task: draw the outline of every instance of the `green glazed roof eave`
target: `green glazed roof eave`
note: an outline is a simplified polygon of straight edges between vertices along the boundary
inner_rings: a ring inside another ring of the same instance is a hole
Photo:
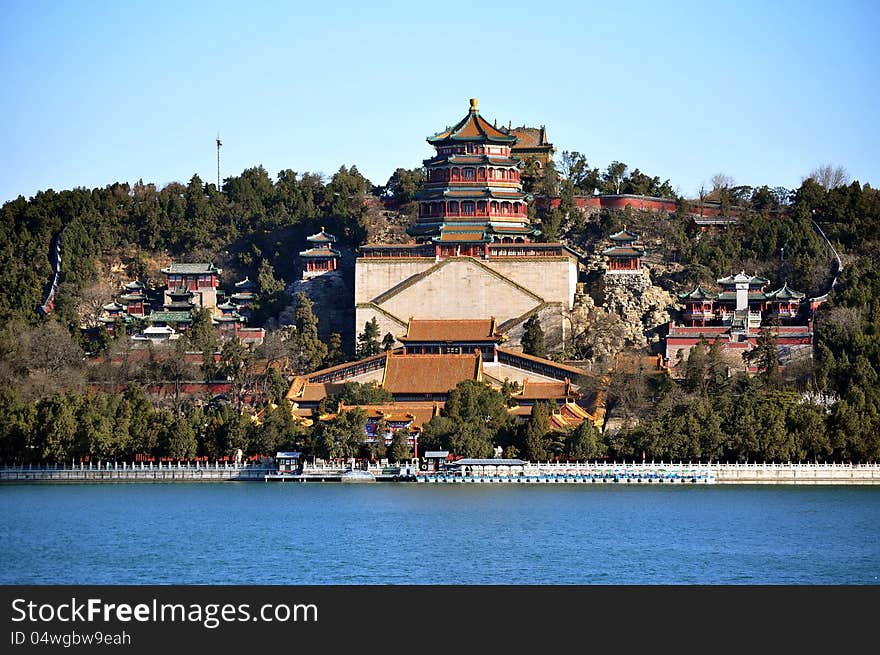
[[[718,298],[718,295],[704,290],[701,285],[697,285],[694,289],[687,293],[678,295],[678,297],[683,300],[713,300]]]

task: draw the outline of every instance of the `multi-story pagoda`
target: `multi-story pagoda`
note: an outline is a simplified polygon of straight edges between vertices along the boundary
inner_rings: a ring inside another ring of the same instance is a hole
[[[608,258],[606,273],[617,274],[641,273],[641,258],[646,254],[639,241],[640,235],[627,230],[625,225],[624,229],[614,234],[609,237],[613,244],[610,248],[604,250],[602,254]]]
[[[767,299],[763,288],[770,283],[768,279],[756,275],[750,276],[741,271],[738,275],[732,275],[716,280],[722,289],[716,300],[716,309],[723,323],[748,330],[760,327],[761,323],[761,315],[766,307],[764,303]]]
[[[300,257],[304,259],[303,272],[303,280],[337,270],[338,266],[338,261],[341,256],[340,252],[333,249],[333,245],[336,241],[336,236],[327,233],[323,227],[320,232],[307,237],[307,241],[311,244],[307,250],[299,252]]]
[[[518,139],[509,128],[498,128],[480,116],[475,98],[467,115],[454,126],[426,139],[436,150],[436,155],[424,161],[427,171],[426,187],[418,196],[418,217],[408,230],[416,243],[368,244],[360,247],[355,263],[355,323],[357,332],[374,319],[382,335],[405,335],[407,349],[436,348],[432,340],[417,341],[409,330],[408,316],[427,321],[472,321],[496,317],[495,333],[443,336],[443,352],[459,347],[486,349],[498,335],[506,338],[509,346],[517,347],[529,318],[536,316],[545,332],[545,344],[551,351],[564,348],[567,338],[566,313],[572,309],[577,288],[579,254],[561,243],[534,242],[539,232],[529,223],[527,199],[522,190],[518,161],[511,151]]]
[[[441,256],[457,255],[478,256],[488,252],[487,244],[491,242],[529,242],[536,231],[529,223],[526,198],[522,191],[517,160],[511,156],[511,150],[518,138],[507,130],[491,124],[479,114],[477,100],[470,99],[470,112],[454,126],[426,139],[436,150],[436,156],[423,161],[427,171],[426,187],[419,195],[419,212],[416,224],[407,231],[419,241],[440,244]]]
[[[120,296],[120,300],[126,307],[126,313],[132,316],[141,317],[145,316],[148,305],[146,293],[146,287],[139,281],[134,281],[124,285],[124,293]]]
[[[126,306],[120,303],[113,301],[113,302],[103,305],[102,308],[105,315],[98,317],[98,323],[102,325],[105,331],[112,336],[116,336],[116,327],[117,323],[121,323],[127,325],[131,322],[131,317],[125,312]]]
[[[718,298],[718,294],[704,290],[701,285],[697,285],[695,288],[687,293],[679,295],[679,299],[686,304],[686,308],[684,316],[691,326],[705,326],[708,320],[710,323],[715,319],[714,302]]]
[[[779,319],[791,319],[796,317],[802,312],[802,304],[805,298],[805,294],[791,289],[787,285],[786,281],[783,287],[775,291],[767,292],[765,295],[770,312],[772,317]]]
[[[136,321],[145,317],[149,304],[145,285],[138,281],[133,281],[124,285],[118,300],[102,306],[103,315],[99,317],[98,321],[108,333],[115,336],[117,323],[123,325],[128,332]]]
[[[245,317],[238,313],[236,306],[230,303],[225,303],[217,308],[221,313],[212,317],[212,324],[217,327],[218,331],[222,336],[229,337],[235,334],[237,330],[245,325],[247,321]]]
[[[193,302],[194,292],[181,288],[166,289],[165,295],[166,301],[162,308],[166,311],[189,312],[195,308],[195,303]]]
[[[230,302],[234,303],[238,311],[246,315],[250,312],[250,308],[254,304],[256,284],[246,276],[245,279],[234,283],[234,291],[229,298]]]

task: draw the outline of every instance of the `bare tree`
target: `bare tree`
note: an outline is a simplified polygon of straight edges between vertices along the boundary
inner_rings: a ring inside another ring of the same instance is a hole
[[[705,188],[705,183],[700,185],[699,194],[699,206],[700,216],[703,216],[703,208],[704,202],[708,194]]]
[[[48,376],[62,377],[70,373],[70,369],[81,368],[84,356],[83,352],[66,328],[57,321],[51,320],[40,324],[22,335],[24,347],[21,351],[25,353],[28,368],[32,371],[39,371]]]
[[[720,172],[713,175],[711,179],[712,189],[712,193],[733,187],[735,184],[735,180],[733,177],[722,172]]]
[[[78,316],[83,327],[93,327],[99,325],[98,319],[104,314],[103,305],[109,303],[113,298],[113,289],[106,279],[102,279],[94,284],[86,288],[81,293],[76,308]]]
[[[262,343],[255,350],[255,354],[258,358],[265,359],[267,368],[277,362],[284,362],[288,354],[288,342],[289,330],[283,329],[276,329],[268,332]],[[293,312],[290,312],[292,322]]]
[[[846,170],[843,166],[835,166],[831,164],[820,165],[813,169],[805,179],[811,178],[817,183],[827,190],[830,190],[849,183],[849,176]]]
[[[14,342],[5,344],[2,349],[14,354],[13,369],[3,371],[3,376],[15,376],[10,378],[25,398],[32,399],[44,397],[81,386],[83,379],[83,352],[66,328],[55,320],[49,320],[31,328],[23,328],[14,335]]]

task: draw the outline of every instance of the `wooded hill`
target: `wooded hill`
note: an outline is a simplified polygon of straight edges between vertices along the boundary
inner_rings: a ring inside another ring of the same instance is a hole
[[[326,183],[317,175],[282,171],[274,182],[260,166],[226,180],[222,192],[194,176],[187,185],[115,184],[101,189],[40,192],[30,200],[19,198],[3,205],[0,262],[0,451],[4,460],[42,460],[93,452],[92,435],[103,434],[99,450],[108,456],[132,454],[143,446],[148,453],[219,453],[236,443],[255,453],[281,445],[298,445],[316,452],[337,452],[320,441],[327,428],[307,433],[291,427],[283,411],[269,423],[273,437],[255,422],[241,427],[232,410],[189,407],[142,410],[154,437],[131,436],[131,404],[141,402],[135,389],[125,397],[83,389],[82,355],[77,353],[79,307],[85,290],[96,280],[96,259],[109,252],[133,252],[130,271],[141,276],[148,256],[161,252],[179,261],[214,260],[234,279],[249,275],[272,293],[261,317],[279,309],[271,301],[292,277],[304,236],[324,226],[352,247],[366,239],[369,195],[380,192],[406,207],[422,183],[418,171],[398,170],[385,187],[376,188],[353,168],[342,168]],[[697,234],[682,200],[679,211],[669,216],[604,213],[590,220],[572,210],[570,199],[578,189],[573,178],[564,175],[559,185],[561,208],[537,217],[547,238],[557,235],[576,246],[594,243],[627,222],[642,231],[664,262],[680,266],[667,282],[678,289],[747,268],[809,293],[822,291],[829,278],[828,256],[810,221],[817,221],[841,253],[846,265],[838,286],[817,318],[814,367],[783,374],[768,360],[757,379],[725,378],[708,348],[691,362],[683,385],[639,375],[621,376],[612,390],[640,422],[614,435],[578,435],[576,442],[553,436],[538,425],[517,436],[501,423],[460,447],[484,453],[486,444],[500,443],[525,455],[594,455],[704,459],[880,459],[880,247],[880,193],[857,182],[826,187],[809,178],[788,197],[766,187],[739,192],[737,203],[751,209],[741,221],[718,233]],[[63,228],[63,276],[54,314],[46,321],[36,313],[51,277],[50,252],[53,236]],[[461,433],[440,420],[426,431],[427,442],[442,446]],[[55,425],[70,427],[62,436],[43,433]],[[207,437],[206,421],[224,436]],[[173,436],[182,434],[185,447],[177,448]],[[440,418],[467,423],[466,416]]]

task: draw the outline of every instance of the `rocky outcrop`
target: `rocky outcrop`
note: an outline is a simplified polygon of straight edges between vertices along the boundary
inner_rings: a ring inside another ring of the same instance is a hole
[[[592,289],[581,288],[576,295],[571,317],[573,336],[571,352],[573,356],[594,362],[612,362],[617,354],[625,349],[644,348],[660,339],[653,331],[670,320],[669,309],[674,306],[675,300],[669,292],[653,284],[646,269],[639,274],[603,275],[595,283]],[[601,299],[601,304],[597,304],[595,298]]]
[[[304,292],[314,304],[312,309],[318,320],[318,330],[322,338],[327,339],[331,333],[338,333],[342,336],[344,344],[354,344],[354,309],[350,300],[353,296],[353,253],[345,247],[338,247],[342,254],[339,270],[322,274],[305,280],[300,279],[287,286],[287,292],[291,299],[298,292]],[[282,324],[292,323],[295,305],[291,304],[280,314],[279,321]]]
[[[596,305],[592,297],[580,288],[575,297],[574,307],[571,313],[573,338],[571,351],[575,358],[593,363],[602,362],[613,362],[614,358],[626,345],[625,327],[621,318],[615,314],[609,313],[602,307]]]
[[[383,209],[371,208],[364,214],[363,223],[367,231],[366,244],[385,244],[408,243],[413,240],[406,234],[406,229],[414,220],[412,212],[402,211],[392,211]]]
[[[628,346],[639,348],[645,347],[659,339],[657,335],[646,336],[660,326],[670,321],[668,310],[675,305],[675,300],[669,292],[652,284],[648,271],[644,268],[640,274],[630,275],[605,275],[602,280],[605,311],[621,317],[624,328],[624,337]]]

